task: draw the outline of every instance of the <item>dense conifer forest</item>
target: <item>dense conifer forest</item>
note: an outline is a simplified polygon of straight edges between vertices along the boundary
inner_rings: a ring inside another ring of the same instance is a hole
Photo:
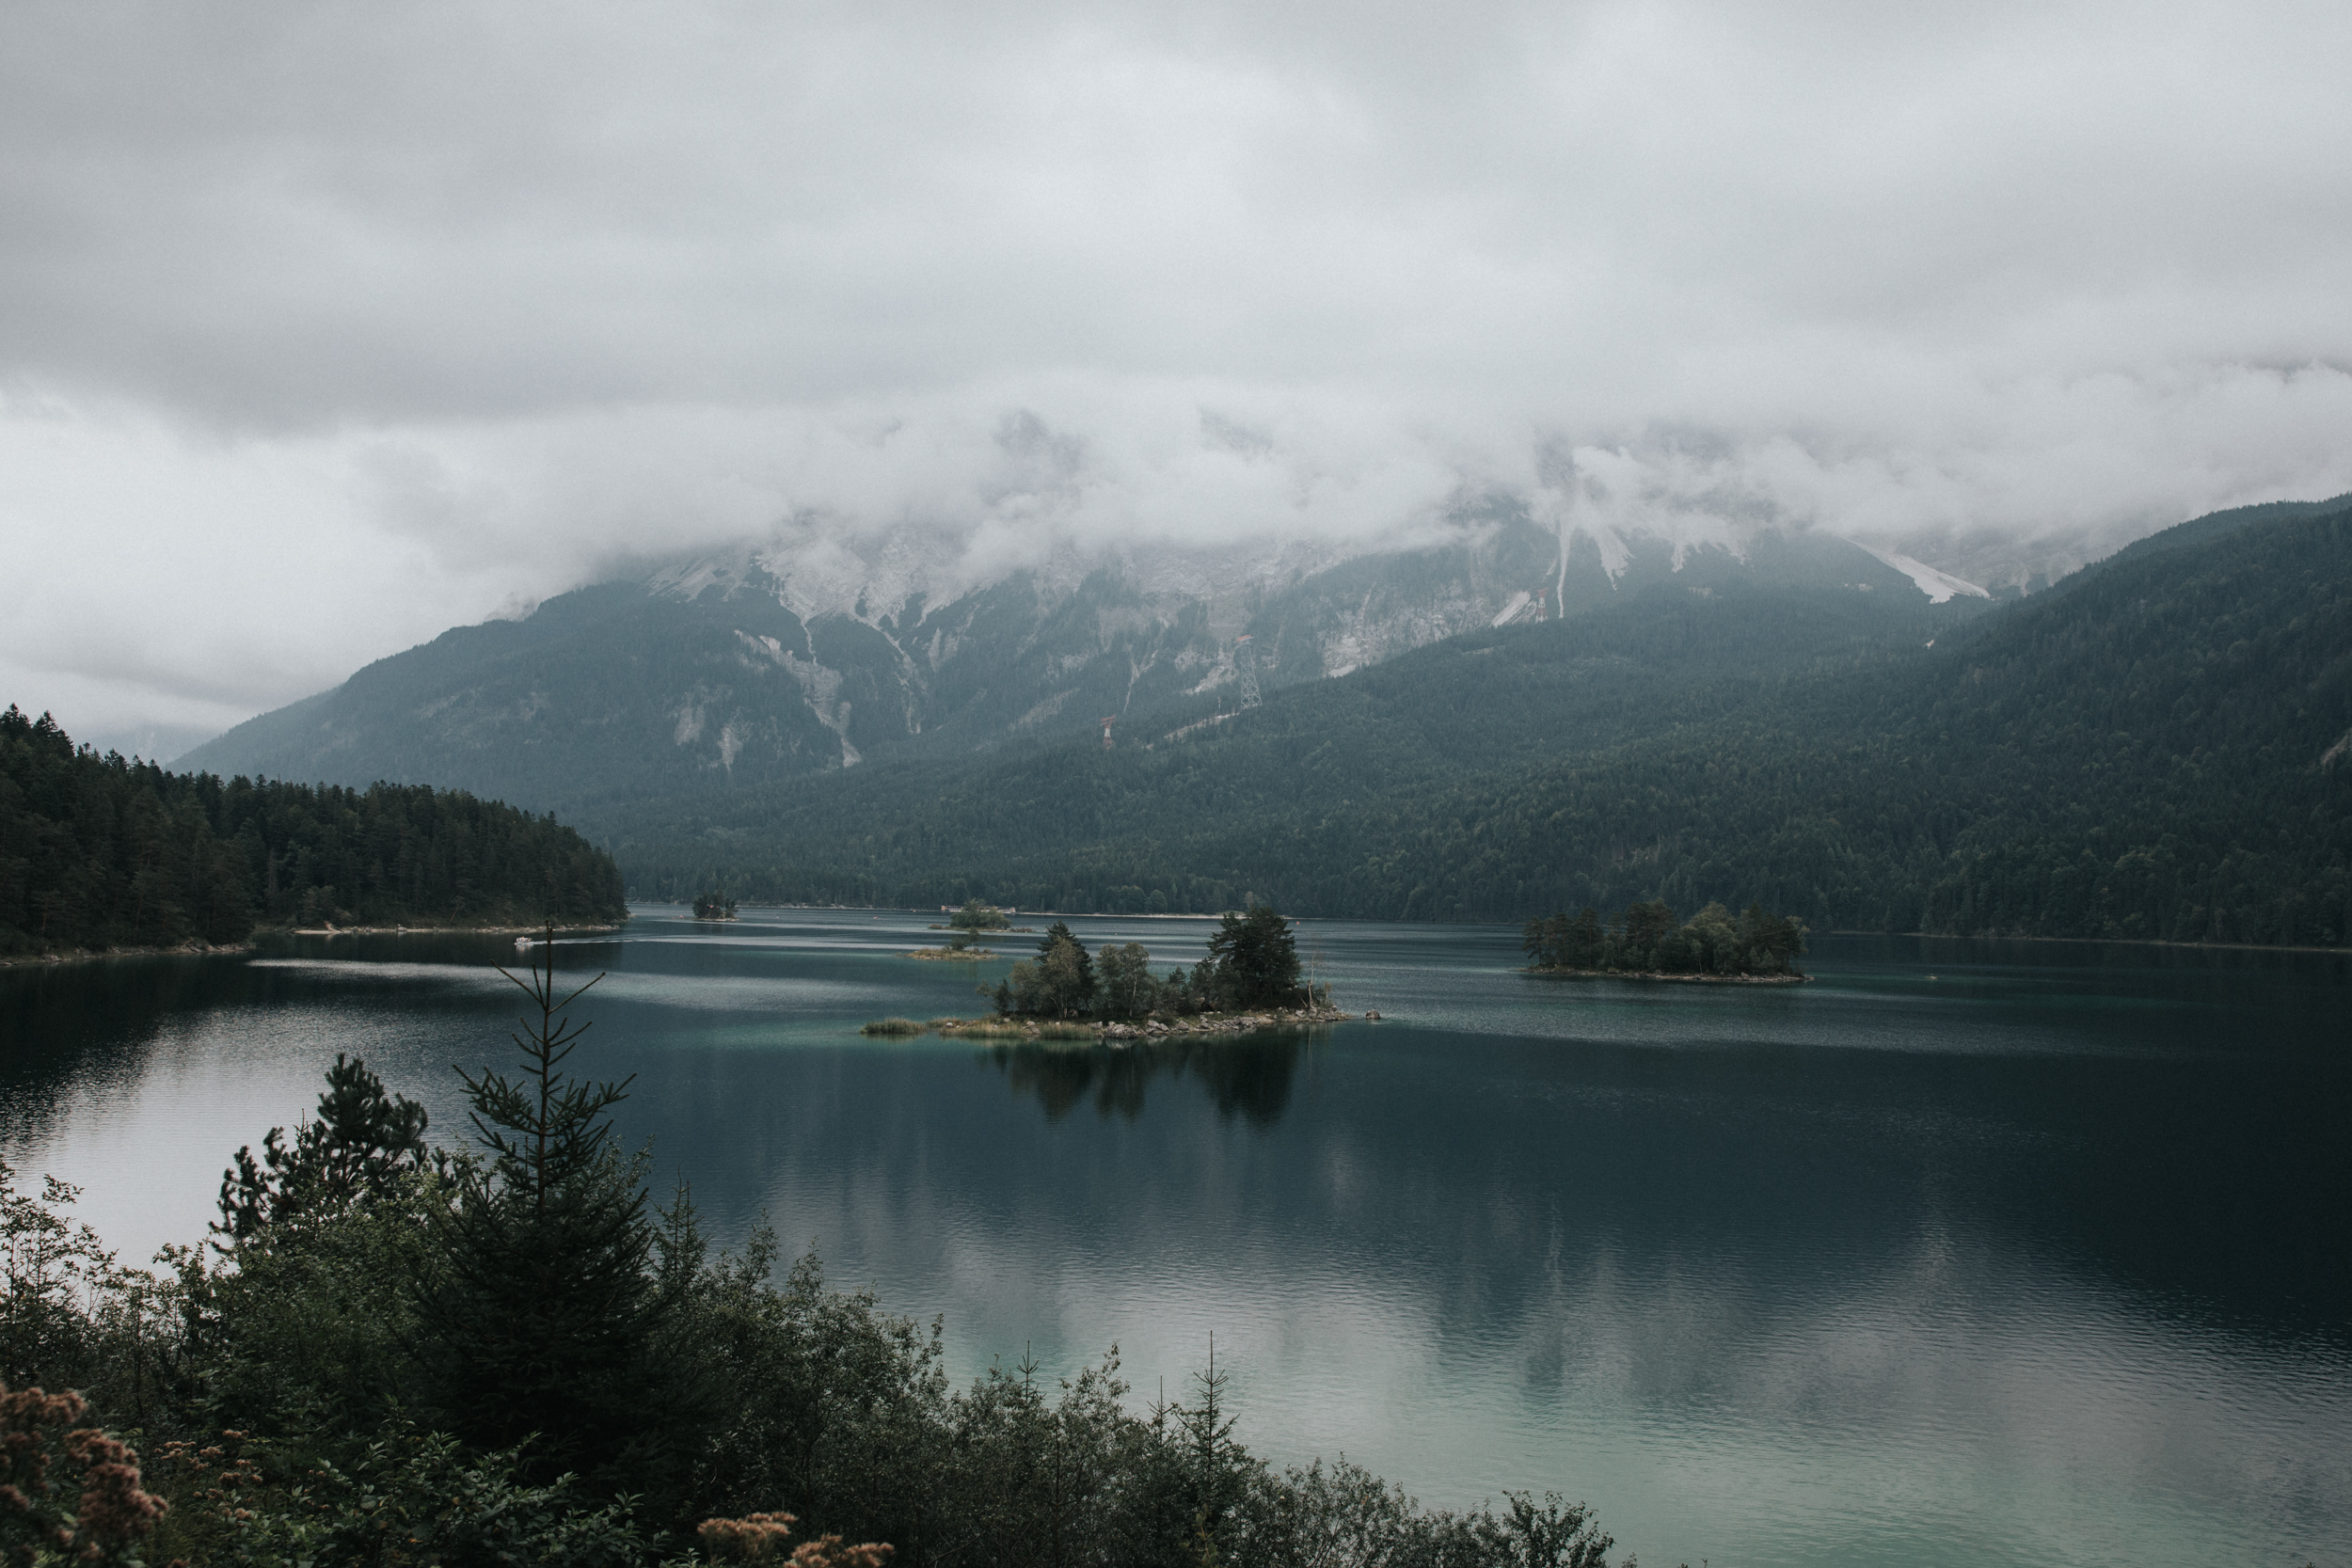
[[[1828,638],[1804,661],[1753,657],[1756,641],[1790,624],[1785,598],[1724,610],[1665,590],[1601,615],[1454,640],[1350,677],[1271,694],[1263,707],[1147,749],[1070,745],[959,768],[922,766],[845,776],[618,847],[633,886],[655,896],[694,887],[722,866],[739,896],[790,901],[946,903],[973,895],[1028,907],[1133,912],[1232,909],[1250,892],[1295,913],[1354,918],[1503,920],[1663,897],[1676,911],[1762,902],[1819,928],[2328,944],[2352,941],[2352,508],[2204,520],[2156,535],[2042,594],[1901,648]],[[1481,749],[1484,733],[1518,736],[1518,758]]]
[[[46,714],[35,721],[11,705],[0,718],[0,954],[242,943],[259,925],[445,925],[609,922],[625,917],[619,873],[609,856],[555,821],[457,792],[381,784],[363,791],[179,773],[74,745]]]

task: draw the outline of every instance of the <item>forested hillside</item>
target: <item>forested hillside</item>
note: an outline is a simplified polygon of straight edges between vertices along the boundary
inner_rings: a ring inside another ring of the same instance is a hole
[[[46,715],[35,722],[12,705],[0,718],[0,954],[237,942],[261,925],[371,924],[447,925],[612,921],[625,917],[619,873],[610,857],[552,819],[428,786],[377,785],[364,791],[178,773],[77,747]]]
[[[1146,751],[1072,746],[987,767],[834,781],[665,840],[621,847],[634,884],[654,893],[723,869],[744,896],[949,901],[973,894],[1030,906],[1134,910],[1226,908],[1249,891],[1295,913],[1389,918],[1511,918],[1662,895],[1677,909],[1759,899],[1818,927],[2334,943],[2352,930],[2352,508],[2199,521],[1908,651],[1835,652],[1736,673],[1750,656],[1736,644],[1710,650],[1670,604],[1455,641],[1343,681],[1277,695],[1263,708]],[[1476,736],[1506,721],[1533,752],[1549,736],[1556,752],[1492,768],[1462,765]]]
[[[1974,607],[1839,590],[1652,587],[1600,613],[1463,635],[1343,678],[1269,694],[1263,707],[1239,716],[1207,699],[1139,716],[1109,753],[1097,743],[1027,748],[990,764],[874,765],[787,789],[739,792],[725,800],[646,804],[615,830],[625,843],[699,843],[685,854],[733,879],[780,842],[832,865],[878,864],[874,857],[937,868],[1105,838],[1158,834],[1205,815],[1226,821],[1285,809],[1298,802],[1301,780],[1341,802],[1625,741],[1744,709],[1787,682],[1900,657],[1975,613]],[[804,836],[838,832],[841,842],[803,851]]]

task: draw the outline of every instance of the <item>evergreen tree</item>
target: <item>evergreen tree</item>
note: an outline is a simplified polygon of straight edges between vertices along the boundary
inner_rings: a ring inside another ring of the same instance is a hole
[[[1073,956],[1068,961],[1074,962],[1078,974],[1079,1002],[1081,1006],[1090,1001],[1094,985],[1093,965],[1087,948],[1067,925],[1066,921],[1057,920],[1042,936],[1038,947],[1041,959],[1053,960],[1057,943],[1068,944]]]
[[[222,1251],[266,1232],[273,1225],[306,1212],[338,1213],[353,1203],[383,1193],[401,1176],[421,1166],[427,1158],[425,1109],[414,1100],[388,1095],[382,1081],[359,1060],[339,1053],[318,1101],[318,1118],[301,1123],[292,1147],[284,1145],[284,1128],[272,1128],[265,1136],[262,1158],[257,1161],[249,1146],[239,1148],[233,1167],[225,1172],[218,1199],[222,1219],[211,1227]]]
[[[1587,906],[1572,919],[1555,917],[1564,921],[1558,961],[1568,967],[1592,967],[1600,961],[1603,949],[1603,928],[1597,911]]]
[[[1620,927],[1625,965],[1635,968],[1652,967],[1656,961],[1660,944],[1675,927],[1674,914],[1662,897],[1628,907],[1621,917]]]
[[[952,928],[973,932],[1008,929],[1010,920],[1000,909],[981,904],[977,898],[968,898],[961,909],[951,913],[948,924]]]
[[[555,947],[549,926],[544,971],[534,964],[528,982],[501,971],[530,996],[532,1011],[514,1038],[525,1056],[520,1076],[462,1073],[484,1157],[463,1163],[436,1240],[440,1265],[419,1305],[437,1358],[442,1419],[472,1444],[494,1450],[532,1440],[525,1468],[544,1480],[571,1469],[609,1481],[626,1462],[637,1477],[663,1436],[652,1350],[664,1303],[650,1267],[656,1243],[643,1180],[647,1155],[626,1159],[614,1146],[609,1114],[633,1081],[590,1083],[566,1077],[561,1068],[589,1025],[570,1022],[564,1010],[603,975],[558,999],[554,975]]]
[[[1097,986],[1093,961],[1083,944],[1063,921],[1056,921],[1040,941],[1038,959],[1016,962],[999,992],[999,1011],[1070,1017],[1087,1012],[1092,1006]]]
[[[1241,1006],[1285,1005],[1300,999],[1299,963],[1290,925],[1268,904],[1259,904],[1243,917],[1228,911],[1208,944],[1219,988],[1228,1003]]]

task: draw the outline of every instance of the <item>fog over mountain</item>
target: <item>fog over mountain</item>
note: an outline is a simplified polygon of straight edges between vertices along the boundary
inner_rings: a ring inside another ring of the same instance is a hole
[[[1812,532],[1855,540],[1917,581],[2025,587],[2212,508],[2352,489],[2351,111],[2339,81],[2352,14],[2326,4],[1985,6],[1924,11],[1839,3],[952,7],[934,3],[208,8],[103,2],[11,8],[0,38],[0,535],[12,591],[0,627],[0,698],[56,710],[74,733],[176,736],[227,727],[458,626],[703,554],[753,551],[835,585],[918,559],[934,605],[1021,571],[1207,570],[1446,545],[1469,502],[1500,496],[1551,535],[1701,547]]]

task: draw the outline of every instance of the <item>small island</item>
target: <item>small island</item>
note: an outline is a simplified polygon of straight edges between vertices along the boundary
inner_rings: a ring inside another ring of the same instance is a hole
[[[1009,933],[1009,918],[1004,911],[969,898],[961,909],[951,913],[946,927],[953,933],[943,947],[914,949],[908,956],[922,959],[956,961],[977,961],[993,956],[977,943],[990,937]]]
[[[1723,903],[1711,901],[1680,926],[1662,897],[1631,906],[1608,922],[1588,907],[1573,916],[1563,913],[1529,920],[1522,930],[1531,973],[1574,978],[1613,978],[1708,984],[1793,985],[1809,980],[1793,963],[1805,950],[1806,927],[1797,917],[1770,914],[1755,902],[1743,915],[1734,916]]]
[[[961,1037],[1124,1042],[1178,1034],[1218,1033],[1332,1022],[1353,1016],[1335,1007],[1326,988],[1303,982],[1290,921],[1263,904],[1245,915],[1228,912],[1209,942],[1209,956],[1188,971],[1173,965],[1164,978],[1153,974],[1148,951],[1140,943],[1105,943],[1091,954],[1063,921],[1045,931],[1034,958],[1018,960],[1000,983],[977,989],[994,1005],[993,1016],[932,1020],[883,1019],[862,1026],[868,1036],[909,1036],[930,1032]],[[961,924],[977,907],[967,903],[950,948],[920,950],[916,958],[977,958],[984,955],[969,945],[974,930]]]
[[[692,918],[698,921],[732,921],[738,919],[736,899],[720,890],[714,889],[697,895],[694,901]]]

